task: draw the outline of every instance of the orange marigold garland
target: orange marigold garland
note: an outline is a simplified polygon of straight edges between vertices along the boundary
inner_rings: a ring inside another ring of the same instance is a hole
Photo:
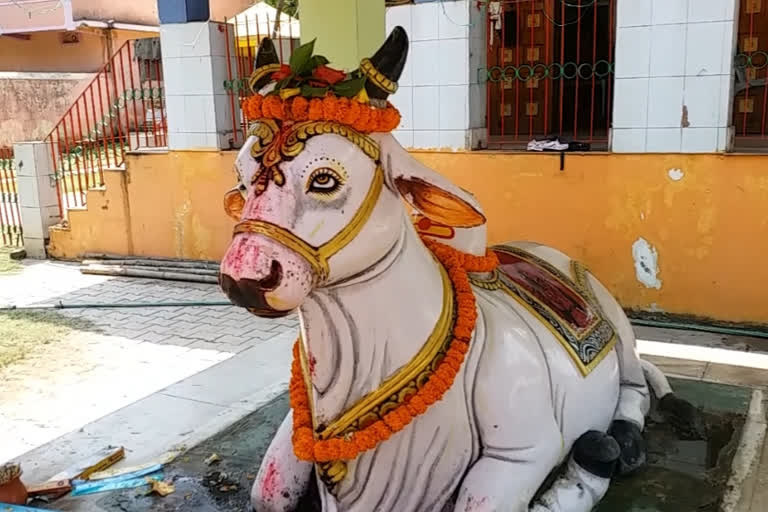
[[[329,93],[323,98],[313,98],[309,99],[302,96],[294,96],[283,100],[277,95],[264,96],[256,94],[242,100],[241,107],[247,119],[251,121],[261,118],[299,122],[308,120],[315,121],[328,121],[335,122],[349,126],[362,133],[382,132],[386,133],[394,130],[398,127],[401,117],[397,109],[389,103],[385,108],[377,108],[357,100],[341,97]]]
[[[424,385],[406,401],[377,421],[345,437],[317,440],[314,436],[307,389],[302,374],[298,339],[294,346],[291,381],[289,389],[290,401],[293,412],[293,434],[292,438],[295,455],[301,460],[321,463],[333,461],[354,459],[361,453],[371,449],[405,427],[417,416],[424,413],[430,405],[440,400],[452,385],[468,350],[477,317],[474,295],[466,272],[489,272],[496,268],[499,259],[490,251],[483,257],[467,254],[428,238],[422,238],[425,244],[446,269],[453,284],[457,310],[456,320],[452,332],[453,338],[443,359]]]

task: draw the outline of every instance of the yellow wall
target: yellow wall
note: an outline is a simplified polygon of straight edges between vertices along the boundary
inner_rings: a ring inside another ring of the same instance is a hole
[[[232,169],[235,152],[173,152],[165,154],[126,155],[127,172],[105,171],[105,191],[89,191],[87,198],[88,210],[69,212],[71,229],[52,229],[49,252],[52,256],[67,259],[76,258],[87,252],[97,252],[217,260],[221,258],[231,237],[233,222],[223,213],[223,194],[236,184],[236,177]]]
[[[551,245],[586,263],[625,307],[649,310],[658,308],[669,313],[693,314],[722,320],[768,322],[768,265],[764,264],[768,250],[768,158],[760,156],[716,155],[620,155],[616,154],[566,155],[564,171],[560,171],[560,155],[524,154],[419,153],[416,157],[476,194],[489,218],[489,243],[511,240],[532,240]],[[642,237],[658,251],[660,290],[646,288],[636,280],[632,244]],[[670,177],[669,170],[680,169],[684,176],[677,182]]]
[[[551,245],[586,263],[626,307],[704,316],[720,320],[768,324],[768,266],[764,262],[768,249],[768,160],[762,156],[567,154],[564,171],[560,171],[559,155],[523,154],[417,152],[414,156],[477,195],[488,216],[490,243],[508,240],[533,240]],[[90,192],[88,212],[71,212],[71,231],[52,231],[50,252],[57,257],[73,258],[87,251],[98,251],[210,259],[220,259],[230,237],[232,224],[221,209],[222,194],[235,183],[231,167],[236,153],[193,153],[176,152],[165,155],[129,156],[127,182],[121,186],[120,173],[108,176],[107,192]],[[661,289],[648,289],[636,279],[632,246],[641,236],[658,251]],[[681,170],[682,178],[674,181],[668,171]],[[128,190],[128,202],[123,199],[122,189]],[[128,210],[131,226],[125,226]]]

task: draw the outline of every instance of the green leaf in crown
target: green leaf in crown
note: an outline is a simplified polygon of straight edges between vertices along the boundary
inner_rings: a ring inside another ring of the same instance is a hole
[[[279,70],[273,73],[271,77],[276,83],[274,88],[270,95],[279,95],[284,99],[299,95],[309,98],[321,98],[331,92],[340,97],[352,98],[360,94],[365,85],[366,77],[358,71],[347,73],[328,66],[329,60],[321,55],[313,55],[315,39],[300,46],[293,51],[288,65],[282,64]]]

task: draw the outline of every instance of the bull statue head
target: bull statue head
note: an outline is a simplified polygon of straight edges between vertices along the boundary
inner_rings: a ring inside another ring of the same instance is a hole
[[[258,315],[272,318],[293,312],[314,289],[339,283],[364,273],[388,254],[406,229],[414,229],[402,199],[433,224],[466,233],[472,247],[462,248],[482,255],[485,250],[485,219],[475,198],[440,175],[415,161],[389,133],[399,122],[399,113],[386,99],[395,92],[406,61],[409,40],[404,30],[397,26],[373,57],[363,60],[359,69],[347,74],[332,69],[324,57],[312,55],[312,43],[294,50],[290,65],[280,64],[270,39],[261,42],[250,83],[256,94],[246,101],[243,108],[251,124],[248,137],[234,164],[240,182],[225,198],[225,210],[237,222],[231,244],[222,261],[220,284],[232,301]]]

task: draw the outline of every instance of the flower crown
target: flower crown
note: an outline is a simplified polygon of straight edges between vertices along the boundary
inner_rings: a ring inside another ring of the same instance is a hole
[[[397,83],[391,80],[378,70],[370,59],[364,58],[359,68],[349,73],[331,68],[328,59],[321,55],[313,55],[315,40],[296,48],[291,56],[289,64],[271,63],[258,66],[249,79],[249,85],[254,94],[242,100],[242,109],[247,120],[270,119],[284,122],[325,121],[346,125],[361,133],[390,132],[398,127],[401,117],[399,111],[385,99],[369,98],[368,89],[373,86],[389,95],[397,91]],[[275,83],[274,89],[262,95],[258,90],[271,81]]]

